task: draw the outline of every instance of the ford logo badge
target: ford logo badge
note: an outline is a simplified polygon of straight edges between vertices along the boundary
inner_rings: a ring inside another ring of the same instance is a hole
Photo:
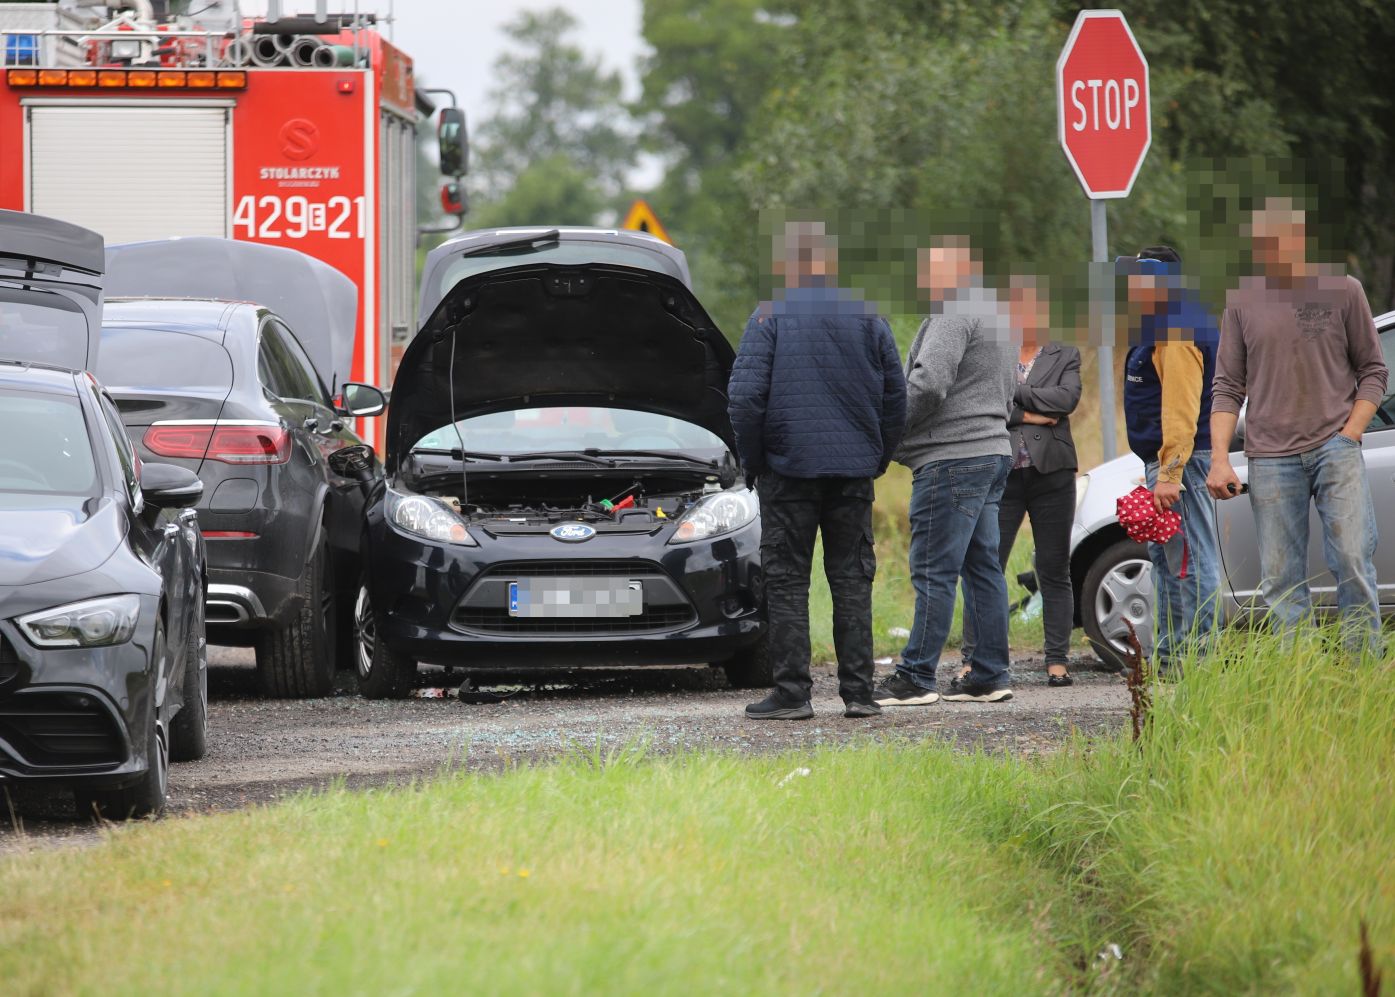
[[[551,536],[559,541],[573,543],[583,542],[595,536],[597,531],[591,526],[580,523],[564,523],[553,528],[550,532]]]

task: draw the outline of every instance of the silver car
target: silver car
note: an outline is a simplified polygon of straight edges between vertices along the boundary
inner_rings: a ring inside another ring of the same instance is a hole
[[[1144,546],[1129,540],[1116,520],[1116,500],[1143,481],[1144,463],[1131,453],[1101,465],[1078,477],[1076,511],[1071,544],[1071,573],[1075,591],[1078,623],[1106,665],[1122,668],[1128,621],[1133,623],[1147,651],[1151,648],[1153,629],[1152,566]],[[1377,569],[1383,614],[1395,616],[1395,381],[1364,437],[1363,448],[1380,534],[1391,541],[1377,550]],[[1243,499],[1217,503],[1217,527],[1221,543],[1220,579],[1223,615],[1227,623],[1263,606],[1256,535],[1250,502]],[[1310,511],[1309,576],[1315,605],[1320,609],[1336,607],[1336,588],[1323,554],[1323,536],[1315,511]],[[1395,368],[1395,310],[1375,318],[1387,364]],[[1233,461],[1241,481],[1246,480],[1249,468],[1241,453]],[[1233,445],[1237,451],[1243,449],[1244,412]]]

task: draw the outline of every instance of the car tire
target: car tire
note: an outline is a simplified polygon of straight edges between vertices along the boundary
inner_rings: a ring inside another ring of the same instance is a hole
[[[367,699],[394,699],[405,698],[414,686],[418,664],[411,659],[395,653],[377,638],[377,624],[366,579],[360,583],[354,605],[353,628],[355,655],[355,668],[359,691]]]
[[[279,698],[306,698],[324,696],[332,692],[334,672],[335,601],[333,581],[328,577],[329,550],[327,537],[323,528],[297,587],[301,605],[287,624],[262,634],[258,639],[256,650],[257,671],[262,691],[267,695]]]
[[[1153,608],[1152,565],[1145,545],[1128,540],[1119,540],[1102,551],[1085,574],[1080,593],[1080,615],[1083,629],[1093,648],[1107,670],[1122,671],[1127,667],[1124,642],[1127,632],[1124,619],[1133,622],[1145,653],[1151,653],[1153,630]]]
[[[768,633],[763,633],[759,640],[743,649],[735,655],[723,662],[722,667],[732,688],[769,688],[774,686],[773,662],[770,656]]]
[[[147,725],[146,754],[149,764],[137,783],[111,790],[80,790],[75,795],[79,816],[110,820],[124,820],[162,815],[166,804],[170,755],[169,738],[154,700],[158,676],[163,673],[162,659],[166,653],[164,624],[160,621],[156,627],[151,669],[149,719]]]
[[[203,758],[207,749],[207,701],[208,697],[207,644],[203,606],[201,602],[196,609],[186,648],[183,704],[170,726],[170,760],[176,762],[195,761]]]

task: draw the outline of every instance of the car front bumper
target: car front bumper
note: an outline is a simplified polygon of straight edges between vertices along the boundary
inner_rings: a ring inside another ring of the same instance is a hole
[[[158,607],[157,598],[143,596],[137,629],[130,641],[105,648],[37,648],[28,642],[12,618],[0,620],[0,776],[0,781],[60,780],[64,783],[115,787],[137,779],[149,768],[146,752],[153,674],[151,658]],[[3,599],[7,615],[15,603]]]
[[[480,547],[442,544],[410,536],[370,515],[369,577],[379,639],[395,652],[422,663],[465,666],[552,667],[722,662],[762,636],[759,521],[713,540],[669,546],[664,537],[645,533],[601,534],[583,544],[564,544],[545,534],[487,536],[475,529]],[[633,618],[526,621],[509,616],[506,593],[509,580],[549,575],[576,575],[636,581],[643,587],[645,612]]]

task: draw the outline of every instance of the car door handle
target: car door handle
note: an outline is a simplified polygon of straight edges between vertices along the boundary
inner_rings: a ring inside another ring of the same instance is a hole
[[[180,525],[174,522],[164,524],[163,531],[164,536],[168,538],[178,535],[180,531]]]
[[[303,427],[308,430],[316,430],[319,425],[319,419],[315,416],[308,416],[303,423]]]

